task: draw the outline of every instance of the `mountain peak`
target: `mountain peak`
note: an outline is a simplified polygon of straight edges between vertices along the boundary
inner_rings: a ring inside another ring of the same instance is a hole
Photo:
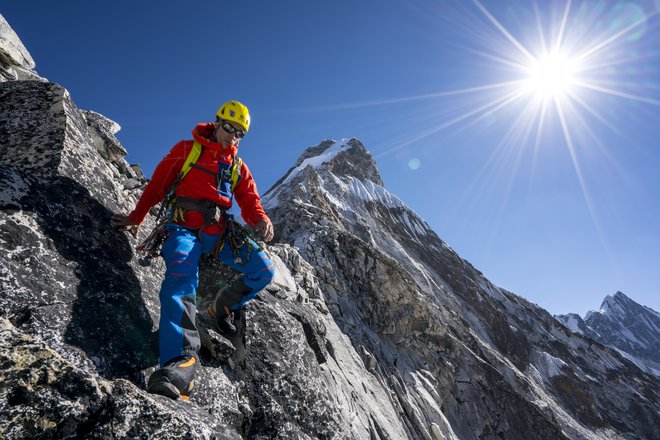
[[[588,319],[594,314],[601,314],[612,319],[613,316],[622,317],[628,316],[633,317],[641,313],[648,312],[659,316],[657,312],[645,306],[639,304],[622,292],[618,291],[613,295],[607,295],[604,299],[598,311],[590,311],[584,319]]]
[[[615,314],[620,314],[625,313],[625,304],[631,300],[619,291],[613,295],[607,295],[601,304],[599,312],[600,313],[608,315]]]
[[[608,295],[607,298],[611,298],[613,301],[619,304],[625,305],[626,304],[637,304],[636,302],[626,295],[620,291],[618,291],[613,295]]]
[[[598,310],[588,312],[583,321],[575,314],[556,316],[558,320],[573,331],[577,331],[599,342],[617,349],[641,368],[658,376],[660,375],[660,339],[657,334],[660,327],[660,314],[652,309],[639,304],[618,290],[615,294],[606,296]]]
[[[298,159],[292,168],[263,195],[269,194],[274,188],[292,181],[300,173],[308,167],[316,169],[326,169],[337,176],[349,176],[354,177],[361,181],[369,180],[378,185],[384,185],[374,159],[361,142],[356,138],[346,138],[338,141],[327,139],[315,146],[307,148]]]

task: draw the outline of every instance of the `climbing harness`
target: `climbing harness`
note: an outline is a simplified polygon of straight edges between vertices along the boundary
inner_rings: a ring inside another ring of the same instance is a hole
[[[250,235],[223,209],[211,201],[207,200],[184,197],[176,197],[176,189],[192,168],[212,174],[216,177],[218,192],[231,199],[237,185],[241,178],[242,158],[235,157],[231,165],[220,164],[218,173],[208,170],[196,164],[202,152],[202,146],[198,141],[194,141],[191,150],[175,180],[170,187],[161,203],[156,216],[156,226],[143,242],[135,248],[144,255],[139,259],[139,263],[144,266],[149,266],[152,260],[160,255],[160,249],[168,234],[165,224],[173,222],[177,223],[185,221],[185,212],[192,210],[199,211],[204,219],[204,227],[218,222],[225,216],[226,224],[233,229],[238,229],[243,239],[240,243],[248,242],[248,261],[252,245],[244,238]],[[218,241],[223,241],[218,251],[222,249],[226,237],[235,237],[236,233],[227,234],[227,228]],[[233,243],[239,243],[239,239],[231,238],[230,243],[233,249]],[[235,250],[235,260],[240,260],[240,255]]]
[[[212,249],[211,253],[216,259],[218,255],[222,250],[227,242],[231,248],[235,264],[244,264],[249,262],[252,250],[259,252],[263,249],[257,242],[251,231],[235,220],[232,214],[226,215],[224,231]],[[241,256],[240,249],[246,245],[247,254],[244,260]],[[255,248],[252,243],[257,244]]]
[[[202,214],[204,221],[204,226],[208,226],[218,222],[225,214],[226,211],[211,201],[207,200],[184,197],[177,197],[175,200],[172,220],[176,222],[181,222],[185,221],[185,211],[195,210],[198,211]]]

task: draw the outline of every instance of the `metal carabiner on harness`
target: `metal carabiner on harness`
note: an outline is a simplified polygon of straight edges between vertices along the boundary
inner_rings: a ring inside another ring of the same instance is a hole
[[[224,247],[228,242],[234,258],[234,263],[238,265],[249,262],[252,250],[261,251],[261,246],[253,246],[252,243],[256,243],[256,239],[252,235],[247,229],[234,219],[233,215],[227,213],[225,220],[225,229],[223,233],[219,238],[212,250],[211,254],[217,257]],[[240,252],[244,245],[247,247],[247,254],[245,260],[241,257]]]

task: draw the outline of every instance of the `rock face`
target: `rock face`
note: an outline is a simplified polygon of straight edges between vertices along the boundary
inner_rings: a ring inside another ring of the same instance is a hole
[[[613,296],[609,295],[604,299],[599,310],[589,312],[583,320],[578,314],[561,315],[554,317],[572,330],[587,336],[604,345],[614,348],[641,368],[660,378],[660,313],[637,303],[621,292],[616,292]]]
[[[374,160],[358,140],[326,141],[308,150],[263,199],[277,229],[277,243],[266,249],[278,270],[273,283],[240,313],[238,335],[229,341],[208,328],[204,312],[199,317],[203,346],[196,389],[188,403],[146,394],[145,379],[157,364],[158,293],[163,270],[161,260],[147,267],[138,264],[133,252],[136,240],[109,227],[110,214],[134,204],[144,182],[139,170],[123,161],[123,149],[114,137],[118,126],[96,113],[79,110],[63,87],[44,81],[7,81],[0,84],[0,433],[3,438],[85,437],[90,438],[411,439],[612,439],[657,438],[660,404],[658,381],[615,352],[562,326],[545,311],[490,282],[446,245],[418,216],[384,188]],[[202,311],[214,291],[233,274],[206,262],[201,270],[198,303]]]
[[[45,80],[38,75],[35,70],[35,63],[31,56],[22,43],[20,39],[0,13],[0,82],[15,80]]]
[[[239,438],[231,429],[218,424],[210,414],[196,411],[191,407],[183,406],[146,395],[133,384],[123,379],[109,381],[65,360],[42,341],[17,329],[4,318],[0,323],[1,336],[0,343],[0,379],[2,384],[0,410],[0,424],[3,439],[66,438],[209,438],[216,435],[226,438]]]

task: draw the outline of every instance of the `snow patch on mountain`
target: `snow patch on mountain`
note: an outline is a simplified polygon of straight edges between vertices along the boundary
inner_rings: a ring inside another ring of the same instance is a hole
[[[370,202],[379,202],[390,208],[402,207],[406,205],[402,202],[399,198],[388,191],[383,187],[369,180],[361,181],[355,178],[351,177],[346,185],[347,189],[365,201]]]
[[[583,327],[585,326],[584,321],[579,315],[572,313],[571,314],[563,315],[565,317],[560,321],[573,332],[584,334]]]
[[[546,373],[547,377],[552,377],[557,376],[563,374],[562,369],[567,366],[566,362],[565,362],[558,358],[553,356],[546,352],[542,352],[540,355],[540,365],[543,371]]]
[[[353,147],[348,143],[350,139],[343,139],[340,141],[336,142],[319,155],[304,159],[302,163],[290,171],[288,175],[282,183],[284,185],[291,181],[304,169],[309,166],[313,168],[317,168],[333,159],[338,154]]]

